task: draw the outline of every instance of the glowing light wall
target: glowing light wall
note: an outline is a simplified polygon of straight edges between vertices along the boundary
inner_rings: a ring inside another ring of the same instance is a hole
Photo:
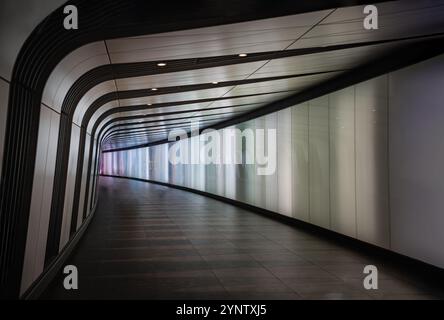
[[[276,159],[276,171],[270,175],[257,175],[258,164],[171,165],[167,163],[168,144],[124,152],[102,154],[101,172],[105,174],[150,179],[193,188],[244,202],[323,227],[439,266],[444,268],[444,253],[438,244],[444,242],[443,186],[444,176],[444,146],[441,141],[444,134],[444,109],[441,104],[444,99],[444,57],[441,56],[356,85],[275,113],[240,124],[236,128],[276,129],[277,143],[274,152]],[[234,147],[223,137],[222,142],[222,157],[232,157]],[[246,139],[241,150],[244,156],[250,142]]]

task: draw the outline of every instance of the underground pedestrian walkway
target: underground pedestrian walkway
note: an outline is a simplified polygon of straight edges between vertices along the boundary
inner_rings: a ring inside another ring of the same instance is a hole
[[[61,277],[55,279],[41,298],[48,299],[275,299],[399,299],[444,298],[444,291],[434,287],[432,283],[409,271],[397,262],[390,261],[374,254],[364,253],[351,246],[225,203],[189,192],[144,182],[119,178],[101,177],[99,206],[89,228],[68,263],[78,267],[79,277],[79,290],[64,290]],[[364,290],[363,285],[363,267],[368,264],[377,265],[379,272],[379,290]]]

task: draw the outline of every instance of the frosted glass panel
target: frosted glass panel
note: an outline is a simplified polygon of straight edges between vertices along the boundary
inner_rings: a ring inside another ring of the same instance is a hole
[[[387,116],[388,100],[387,87],[388,83],[386,75],[363,83],[356,86],[356,196],[357,228],[357,237],[362,240],[376,244],[383,247],[389,248],[389,213],[388,190],[388,167]]]
[[[330,205],[331,229],[350,236],[356,236],[356,224],[355,171],[355,133],[354,129],[355,125],[354,100],[354,86],[334,93],[330,95],[329,104],[329,110],[330,152]]]
[[[328,97],[323,97],[309,102],[308,106],[309,118],[309,153],[308,157],[309,165],[309,214],[310,222],[317,225],[328,228],[330,227],[330,191],[329,187],[330,183],[329,154],[330,149],[329,144],[329,120]]]
[[[297,106],[292,107],[291,120],[291,140],[292,162],[292,216],[303,221],[309,221],[309,174],[308,151],[308,130],[309,126],[308,121],[308,102]]]
[[[292,173],[293,169],[292,164],[292,156],[291,141],[292,137],[291,133],[292,117],[292,108],[288,108],[277,113],[277,163],[278,187],[277,191],[278,195],[278,212],[288,216],[292,216]]]

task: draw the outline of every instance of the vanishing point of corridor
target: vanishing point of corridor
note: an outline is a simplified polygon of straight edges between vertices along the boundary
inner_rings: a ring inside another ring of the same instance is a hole
[[[79,290],[64,290],[62,277],[55,279],[42,298],[51,299],[265,299],[436,299],[444,298],[444,290],[436,288],[428,281],[414,275],[402,266],[383,258],[363,253],[349,246],[216,200],[189,192],[134,180],[106,177],[101,177],[99,207],[86,234],[67,263],[77,266],[79,274]],[[363,288],[363,267],[368,264],[377,265],[379,272],[379,290],[369,291]]]

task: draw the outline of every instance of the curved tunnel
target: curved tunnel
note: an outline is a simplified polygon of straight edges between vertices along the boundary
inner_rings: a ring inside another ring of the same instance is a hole
[[[165,207],[153,209],[170,215],[177,196],[179,203],[208,201],[204,217],[211,220],[211,207],[231,212],[225,201],[240,208],[236,220],[257,212],[276,220],[282,219],[291,224],[398,257],[440,273],[444,265],[444,256],[437,244],[443,241],[442,164],[444,152],[440,138],[444,113],[441,109],[444,60],[444,1],[410,1],[378,2],[379,29],[363,29],[363,1],[283,1],[278,6],[271,2],[245,1],[193,1],[157,4],[144,1],[51,1],[27,3],[28,11],[15,2],[6,1],[2,10],[0,78],[1,130],[1,293],[6,298],[36,298],[49,286],[76,247],[85,247],[86,240],[79,244],[93,217],[107,225],[107,217],[140,210],[127,202],[127,210],[118,204],[138,195]],[[212,132],[218,133],[219,159],[234,158],[234,163],[202,162],[198,150],[195,163],[171,164],[171,148],[179,136],[182,150],[193,157],[195,145],[216,139]],[[69,4],[78,8],[78,30],[63,29],[64,7]],[[105,176],[118,176],[164,185],[150,187]],[[187,195],[181,195],[177,188],[215,198],[223,202]],[[263,163],[246,163],[249,156],[262,156]],[[260,220],[258,230],[271,227]],[[224,224],[233,222],[221,213]],[[187,221],[183,214],[177,223]],[[154,197],[169,197],[168,202]],[[228,129],[236,129],[231,137]]]

